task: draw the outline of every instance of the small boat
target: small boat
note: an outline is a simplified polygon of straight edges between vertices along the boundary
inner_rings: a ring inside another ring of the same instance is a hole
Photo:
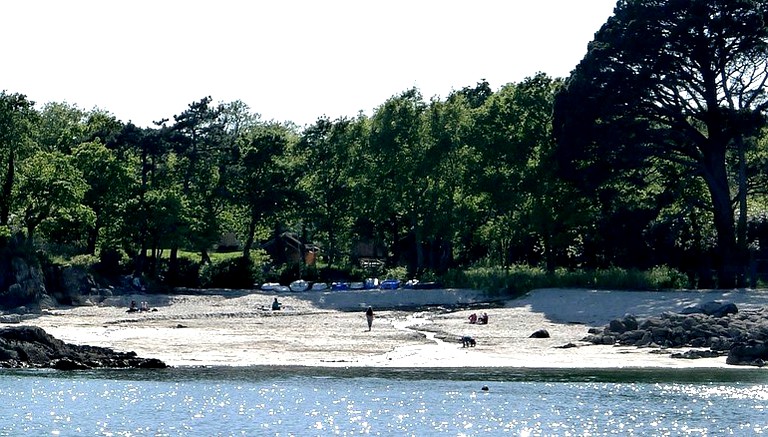
[[[291,291],[297,292],[301,292],[305,291],[309,289],[309,284],[307,281],[303,280],[296,280],[291,283],[289,287]]]
[[[438,282],[418,282],[412,286],[413,289],[424,290],[429,290],[438,289],[442,288],[442,285]]]
[[[382,280],[380,287],[382,289],[396,289],[400,287],[400,280],[394,279],[387,279],[383,281]]]
[[[267,283],[263,283],[260,288],[261,290],[266,291],[274,291],[276,287],[278,287],[281,285],[278,283],[269,282]]]
[[[362,282],[353,282],[349,284],[349,288],[353,290],[361,290],[365,288],[365,284]]]
[[[289,292],[290,290],[289,286],[282,285],[278,285],[273,288],[273,291],[278,292]]]
[[[329,288],[328,284],[320,282],[312,284],[311,290],[314,291],[323,291],[329,289]]]
[[[338,291],[349,290],[349,284],[345,282],[333,282],[330,289]]]
[[[419,280],[417,279],[411,279],[407,281],[404,283],[403,288],[407,289],[411,289],[415,288],[418,283],[419,285]]]

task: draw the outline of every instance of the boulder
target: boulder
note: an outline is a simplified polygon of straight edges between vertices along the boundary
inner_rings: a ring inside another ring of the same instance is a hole
[[[530,335],[529,338],[550,338],[550,336],[549,332],[545,329],[539,329]]]
[[[733,345],[730,350],[726,360],[726,364],[735,365],[749,365],[762,367],[768,359],[768,346],[765,341],[749,340],[750,341],[741,342]]]
[[[724,303],[719,301],[711,301],[684,308],[681,312],[681,314],[695,314],[699,313],[716,317],[722,317],[730,314],[734,314],[738,313],[738,309],[735,304],[728,302]]]

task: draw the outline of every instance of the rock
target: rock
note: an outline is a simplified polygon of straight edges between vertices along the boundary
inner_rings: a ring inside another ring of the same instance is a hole
[[[683,353],[675,353],[671,354],[671,358],[682,359],[690,359],[709,358],[718,357],[722,355],[716,351],[706,350],[695,350],[691,349]]]
[[[10,314],[8,315],[4,315],[0,316],[0,323],[11,324],[17,324],[21,322],[21,317],[17,314]]]
[[[626,332],[627,329],[621,320],[616,319],[611,321],[610,322],[607,328],[609,332],[621,334],[625,332]]]
[[[545,329],[539,329],[530,335],[529,338],[550,338],[550,336],[549,332]]]
[[[49,367],[59,370],[84,370],[91,369],[91,367],[79,362],[73,360],[68,358],[61,358],[52,360]]]
[[[560,349],[564,349],[575,348],[579,346],[575,344],[570,342],[566,344],[560,346],[556,346],[554,347]]]
[[[590,329],[590,334],[583,341],[604,345],[610,344],[654,348],[681,348],[685,347],[710,349],[673,354],[675,358],[698,358],[710,356],[723,356],[728,351],[727,364],[763,366],[768,360],[768,308],[738,312],[734,304],[710,303],[687,308],[685,314],[673,313],[665,313],[658,317],[653,317],[640,321],[627,317],[611,321],[602,331]],[[638,329],[628,330],[634,320]]]
[[[750,365],[762,367],[768,358],[768,347],[764,341],[751,340],[732,345],[734,346],[730,350],[725,364],[736,365]]]
[[[134,352],[117,352],[111,349],[91,346],[83,346],[68,344],[47,334],[42,328],[30,326],[0,328],[0,367],[9,368],[51,368],[63,370],[75,370],[95,368],[164,368],[168,366],[160,360],[139,358]]]
[[[723,303],[719,301],[711,301],[701,304],[687,307],[682,310],[680,314],[694,314],[699,313],[717,317],[722,317],[730,314],[734,314],[738,313],[738,309],[734,303]]]
[[[54,265],[46,269],[46,277],[50,295],[58,302],[65,305],[81,305],[83,298],[81,297],[90,294],[90,289],[95,285],[93,280],[87,272],[85,268],[78,266],[68,266]]]

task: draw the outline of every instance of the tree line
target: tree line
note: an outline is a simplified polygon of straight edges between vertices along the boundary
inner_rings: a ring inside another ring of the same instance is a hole
[[[765,179],[768,174],[765,127],[768,62],[768,1],[650,1],[620,0],[613,15],[597,33],[584,58],[567,79],[552,78],[542,73],[493,90],[487,80],[428,100],[415,87],[390,97],[367,116],[320,118],[308,127],[264,119],[240,101],[214,103],[209,96],[193,102],[171,120],[159,120],[151,127],[137,127],[99,109],[87,111],[65,103],[49,103],[38,109],[24,94],[0,92],[0,240],[4,247],[19,239],[54,252],[81,254],[126,253],[138,271],[152,271],[161,253],[168,255],[167,282],[175,282],[179,251],[194,251],[204,264],[225,233],[236,234],[242,259],[249,260],[265,243],[287,231],[319,246],[326,266],[344,266],[354,261],[360,246],[373,247],[392,266],[405,266],[412,276],[480,265],[508,267],[518,263],[556,269],[619,267],[645,269],[663,265],[689,273],[692,286],[735,286],[768,255]]]

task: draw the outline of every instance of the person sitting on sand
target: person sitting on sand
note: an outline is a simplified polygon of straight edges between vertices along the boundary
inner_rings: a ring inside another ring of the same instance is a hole
[[[476,324],[478,319],[478,317],[476,313],[473,313],[468,317],[470,325],[471,324]]]
[[[273,311],[281,310],[281,304],[278,300],[277,297],[275,297],[273,302],[271,308]]]
[[[487,313],[483,312],[481,316],[478,319],[478,324],[488,324],[488,317]]]
[[[137,308],[136,301],[134,300],[132,300],[130,304],[130,306],[127,312],[135,312],[139,311],[138,306]]]

